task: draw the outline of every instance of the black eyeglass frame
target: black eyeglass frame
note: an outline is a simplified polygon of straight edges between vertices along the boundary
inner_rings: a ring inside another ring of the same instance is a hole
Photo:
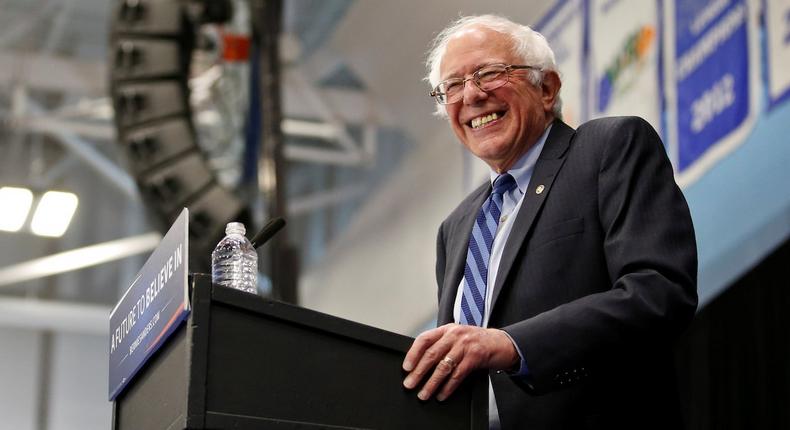
[[[518,65],[499,63],[484,65],[478,69],[470,76],[466,78],[451,78],[440,82],[429,94],[438,104],[445,105],[453,104],[461,101],[463,96],[451,102],[442,102],[441,97],[447,95],[438,89],[448,83],[460,83],[462,90],[459,94],[463,94],[463,89],[467,81],[471,81],[482,91],[491,91],[499,88],[510,82],[511,70],[517,70],[530,69],[542,72],[543,70],[539,67],[527,65]],[[494,87],[490,87],[486,89],[482,88],[480,81],[480,73],[486,69],[497,66],[504,66],[504,70],[498,73],[506,73],[506,79],[500,84]]]

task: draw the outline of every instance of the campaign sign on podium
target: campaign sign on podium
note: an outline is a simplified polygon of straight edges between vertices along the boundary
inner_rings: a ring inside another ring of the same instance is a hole
[[[141,269],[110,315],[109,327],[110,333],[109,358],[109,399],[113,400],[124,388],[146,361],[189,314],[189,306],[187,280],[188,236],[188,209],[185,208]]]

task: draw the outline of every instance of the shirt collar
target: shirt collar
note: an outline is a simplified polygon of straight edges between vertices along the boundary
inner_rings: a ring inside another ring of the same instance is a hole
[[[519,191],[524,194],[529,184],[528,183],[531,177],[534,167],[547,139],[553,123],[550,123],[543,133],[534,145],[507,171],[515,179]],[[493,187],[493,181],[501,174],[492,169],[490,172],[490,181]]]

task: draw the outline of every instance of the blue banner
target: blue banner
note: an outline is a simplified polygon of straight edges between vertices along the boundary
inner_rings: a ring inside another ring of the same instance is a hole
[[[673,61],[674,89],[676,140],[676,159],[678,172],[682,173],[701,160],[709,163],[723,154],[723,150],[714,151],[715,147],[734,137],[735,132],[745,126],[754,113],[754,71],[750,69],[751,48],[749,29],[750,13],[747,0],[721,0],[706,2],[691,0],[679,0],[675,2],[674,18],[674,56]],[[716,155],[704,160],[707,154]]]
[[[148,259],[110,315],[109,376],[109,399],[113,401],[147,360],[188,315],[189,307],[187,280],[188,240],[188,210],[185,208],[164,237],[160,244]]]

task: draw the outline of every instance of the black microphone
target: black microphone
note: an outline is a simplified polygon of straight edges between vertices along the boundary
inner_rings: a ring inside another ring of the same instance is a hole
[[[269,221],[251,240],[252,246],[256,249],[268,241],[272,237],[281,229],[286,225],[286,221],[282,218],[278,217]]]

